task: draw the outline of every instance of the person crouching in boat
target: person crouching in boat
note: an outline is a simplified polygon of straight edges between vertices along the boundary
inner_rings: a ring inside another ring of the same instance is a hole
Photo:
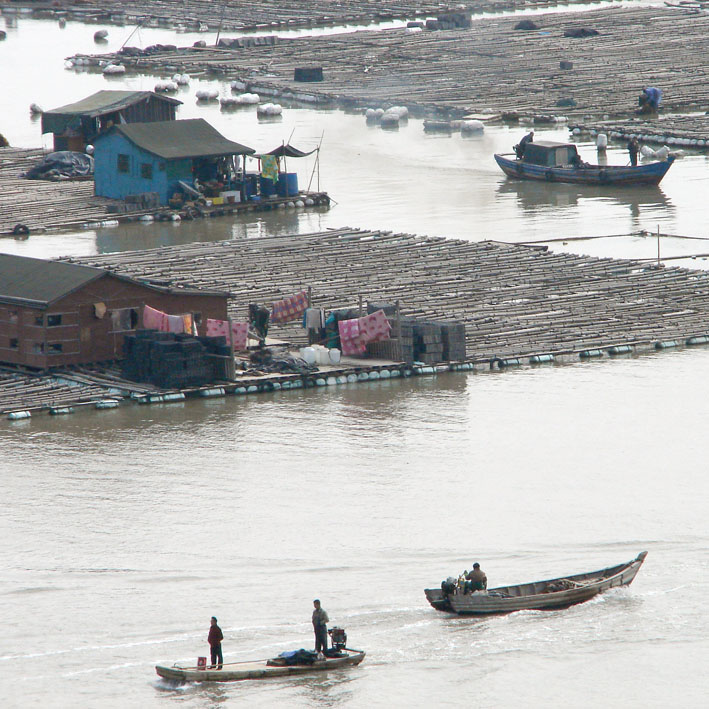
[[[470,584],[470,590],[474,591],[482,591],[487,589],[487,579],[486,575],[482,570],[479,563],[475,562],[471,571],[466,575],[466,579]]]
[[[638,155],[640,147],[638,141],[635,137],[631,137],[627,144],[630,161],[631,166],[635,167],[638,163]]]
[[[517,159],[522,159],[524,155],[525,148],[528,143],[533,142],[534,136],[534,130],[532,130],[522,138],[518,144],[514,146],[514,149]]]
[[[210,622],[210,628],[208,636],[208,642],[210,646],[211,662],[210,670],[216,666],[216,670],[222,670],[223,658],[221,643],[223,639],[223,634],[217,623],[217,618],[213,616]]]
[[[313,600],[314,609],[312,619],[315,637],[315,651],[318,653],[325,653],[328,648],[328,641],[327,624],[329,621],[328,613],[321,607],[321,603],[319,599]]]

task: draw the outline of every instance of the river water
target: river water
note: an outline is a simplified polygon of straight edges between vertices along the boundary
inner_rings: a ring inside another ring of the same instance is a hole
[[[709,589],[707,504],[709,485],[702,462],[709,419],[709,349],[697,349],[588,363],[385,382],[76,414],[0,424],[0,566],[0,705],[9,707],[424,706],[706,706],[709,623],[703,604]],[[481,239],[523,240],[627,233],[644,229],[705,237],[706,158],[695,154],[678,161],[658,190],[616,194],[538,189],[505,182],[489,156],[517,141],[521,130],[489,129],[480,138],[425,136],[418,120],[393,134],[366,127],[362,116],[288,108],[282,124],[260,124],[250,111],[228,114],[194,104],[192,84],[179,117],[204,116],[229,137],[266,150],[286,139],[307,149],[323,138],[321,183],[339,203],[330,210],[168,225],[136,225],[0,241],[0,250],[35,256],[74,255],[264,234],[320,230],[345,225]],[[422,590],[479,561],[493,586],[548,578],[628,561],[644,549],[650,553],[634,584],[572,609],[547,613],[527,612],[481,620],[449,617],[429,608]],[[209,617],[216,614],[224,631],[226,660],[270,657],[286,649],[312,646],[310,615],[315,596],[367,657],[361,667],[320,677],[218,686],[171,686],[154,675],[155,662],[189,661],[206,654]],[[59,106],[110,84],[102,77],[57,70],[52,60],[90,48],[93,28],[22,20],[0,49],[0,70],[13,81],[15,95],[1,130],[17,145],[39,145],[38,129],[26,116],[30,100]],[[652,258],[657,240],[638,236],[553,244],[585,253]],[[704,243],[663,238],[662,253],[698,254]],[[45,43],[49,59],[44,65],[19,61],[32,43]],[[109,86],[151,87],[153,80],[137,78]],[[17,70],[10,73],[10,46]],[[625,161],[620,149],[609,160]]]

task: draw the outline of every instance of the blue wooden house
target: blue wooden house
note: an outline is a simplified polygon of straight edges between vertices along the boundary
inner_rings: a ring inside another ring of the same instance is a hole
[[[227,139],[202,118],[172,121],[114,125],[109,131],[100,135],[95,141],[94,164],[95,195],[116,199],[148,192],[157,192],[161,204],[167,204],[173,193],[181,189],[180,182],[193,186],[196,178],[203,183],[218,179],[230,171],[238,172],[241,159],[254,153],[253,149]]]

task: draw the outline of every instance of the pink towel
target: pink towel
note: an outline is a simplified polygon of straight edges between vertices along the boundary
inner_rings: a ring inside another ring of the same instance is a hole
[[[248,332],[249,323],[245,322],[238,322],[232,321],[232,332],[234,347],[235,350],[245,350],[247,346]],[[223,336],[227,338],[227,344],[230,344],[229,337],[228,321],[207,319],[206,324],[206,330],[207,336],[213,337],[218,336]]]
[[[307,295],[307,291],[304,290],[294,295],[273,303],[270,320],[274,323],[284,323],[296,319],[301,318],[308,306]]]
[[[147,329],[153,329],[163,331],[167,331],[167,315],[161,311],[155,309],[145,304],[143,311],[143,327]]]
[[[228,322],[223,320],[207,319],[206,322],[206,335],[210,337],[223,336],[228,337]]]
[[[383,310],[381,309],[359,319],[359,323],[360,335],[365,343],[376,342],[389,339],[391,326]]]

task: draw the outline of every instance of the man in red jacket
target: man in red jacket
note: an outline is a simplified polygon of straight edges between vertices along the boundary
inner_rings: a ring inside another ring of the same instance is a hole
[[[218,671],[222,669],[223,658],[221,644],[223,638],[223,634],[220,628],[217,624],[217,618],[213,616],[211,619],[211,625],[208,636],[208,642],[210,646],[211,656],[211,662],[210,669],[214,668],[215,664]]]

